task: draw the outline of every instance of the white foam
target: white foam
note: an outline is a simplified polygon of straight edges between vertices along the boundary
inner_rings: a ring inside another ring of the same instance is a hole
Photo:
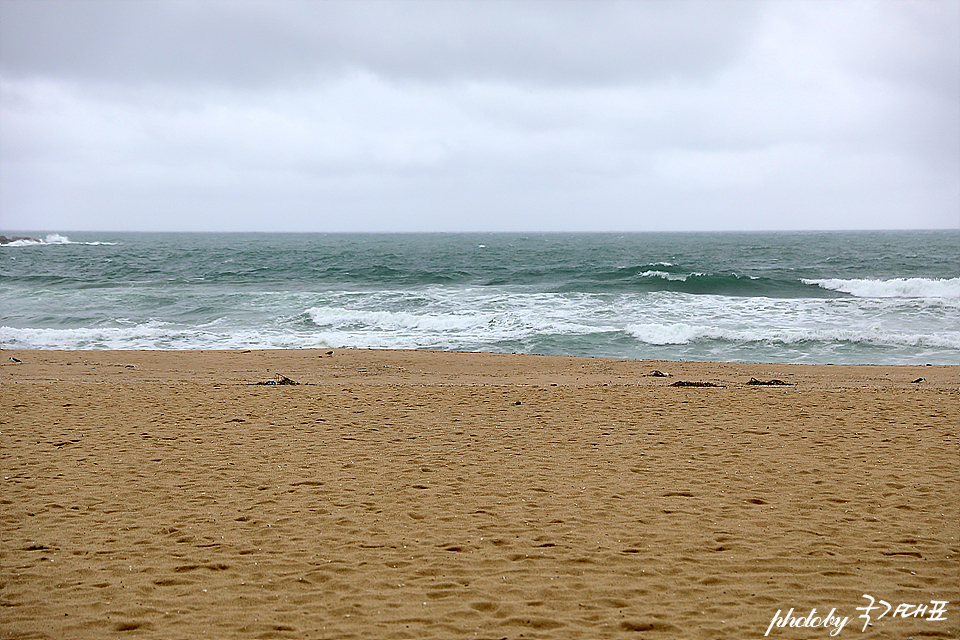
[[[165,348],[160,345],[168,333],[165,328],[166,323],[154,321],[127,327],[80,328],[68,329],[48,329],[0,327],[0,343],[15,348],[59,349],[138,349]]]
[[[824,289],[832,290],[850,294],[857,297],[874,298],[900,297],[905,298],[960,298],[960,278],[940,279],[916,278],[896,278],[885,280],[863,279],[802,279],[805,284],[816,285]]]
[[[340,329],[349,327],[380,331],[411,330],[429,332],[440,332],[472,330],[496,321],[498,315],[478,313],[434,314],[429,313],[423,314],[405,311],[381,311],[324,307],[314,307],[305,311],[316,325],[322,328]]]
[[[439,289],[433,291],[427,302],[419,304],[419,311],[387,311],[327,306],[310,308],[305,312],[329,340],[335,335],[354,345],[404,348],[442,345],[468,347],[506,340],[517,340],[540,334],[561,335],[578,335],[617,330],[615,326],[578,321],[584,310],[564,305],[552,294],[541,294],[536,302],[528,296],[482,293],[475,290],[469,296],[472,300]]]
[[[81,328],[73,329],[45,329],[0,327],[0,342],[5,348],[82,350],[86,349],[137,350],[179,350],[257,348],[325,348],[332,346],[315,334],[298,334],[274,328],[259,328],[213,330],[207,327],[197,328],[187,328],[158,321],[151,321],[126,327]]]
[[[11,242],[1,246],[12,247],[37,246],[48,245],[87,245],[91,246],[104,245],[114,245],[119,244],[114,242],[98,241],[89,241],[85,242],[79,241],[72,241],[66,236],[56,233],[48,234],[41,239],[22,239]]]
[[[577,293],[531,292],[520,287],[485,287],[463,288],[437,286],[423,290],[365,291],[265,292],[210,303],[202,298],[184,300],[187,307],[212,305],[230,312],[203,315],[203,320],[166,322],[138,317],[135,299],[118,306],[117,290],[109,289],[110,308],[124,310],[125,319],[113,318],[109,327],[26,329],[0,326],[0,342],[5,348],[94,349],[335,348],[344,347],[470,350],[509,350],[542,349],[544,344],[561,345],[595,345],[596,350],[627,348],[632,338],[637,354],[723,359],[760,357],[751,354],[776,354],[795,359],[806,353],[832,354],[841,361],[861,352],[902,361],[912,353],[926,361],[951,362],[960,358],[960,298],[778,298],[695,295],[677,292]],[[8,315],[8,324],[25,321],[18,316]],[[102,295],[97,292],[81,291],[77,296]]]

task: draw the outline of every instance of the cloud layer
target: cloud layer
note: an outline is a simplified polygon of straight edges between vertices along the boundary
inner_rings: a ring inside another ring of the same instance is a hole
[[[960,2],[649,2],[64,2],[9,0],[0,4],[0,229],[379,231],[907,228],[960,227]]]

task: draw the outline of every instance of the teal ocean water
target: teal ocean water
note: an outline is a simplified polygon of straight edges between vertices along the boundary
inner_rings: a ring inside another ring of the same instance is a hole
[[[0,346],[10,349],[126,349],[407,348],[738,362],[960,364],[960,230],[915,232],[543,234],[250,234],[16,233],[40,239],[0,245]]]

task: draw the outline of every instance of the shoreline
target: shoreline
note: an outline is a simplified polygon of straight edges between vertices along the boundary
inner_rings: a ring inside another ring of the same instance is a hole
[[[861,633],[864,593],[899,606],[947,601],[945,620],[873,614],[870,638],[957,635],[960,561],[960,366],[751,364],[425,351],[292,349],[227,351],[0,351],[0,464],[5,488],[0,496],[0,637],[437,638],[663,638],[830,637],[830,628],[805,629],[774,625],[776,616],[830,613],[849,618],[839,637]],[[266,385],[280,374],[299,385]],[[720,386],[671,387],[677,381]]]
[[[50,375],[54,368],[69,380],[77,371],[58,368],[72,365],[109,366],[133,369],[132,381],[145,371],[153,371],[159,375],[175,375],[181,362],[194,361],[190,373],[205,376],[227,373],[228,380],[237,381],[274,369],[292,371],[311,384],[318,384],[330,376],[382,383],[418,381],[438,383],[451,380],[482,381],[488,376],[507,376],[517,385],[553,374],[568,382],[572,378],[592,383],[624,384],[624,376],[631,376],[638,384],[674,382],[678,375],[708,375],[737,385],[741,378],[777,374],[821,385],[826,381],[842,385],[914,385],[913,381],[922,377],[929,385],[932,380],[949,388],[960,387],[960,365],[921,364],[821,364],[754,362],[726,362],[617,358],[601,356],[570,356],[512,353],[371,348],[325,349],[105,350],[0,349],[0,366],[27,366],[19,371],[19,379],[31,379],[28,372],[43,371]],[[415,367],[440,362],[428,375],[422,368],[411,369],[402,365],[413,363]],[[671,375],[659,380],[650,372],[661,371]]]

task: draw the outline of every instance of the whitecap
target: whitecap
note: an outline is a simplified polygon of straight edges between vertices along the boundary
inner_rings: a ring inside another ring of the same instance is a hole
[[[656,270],[649,270],[640,274],[640,277],[657,277],[669,281],[678,281],[685,282],[688,277],[687,275],[677,274]],[[690,274],[693,275],[701,275],[699,274]]]

